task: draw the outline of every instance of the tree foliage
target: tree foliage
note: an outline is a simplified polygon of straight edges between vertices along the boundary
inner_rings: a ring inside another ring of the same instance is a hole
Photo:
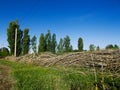
[[[97,45],[96,50],[99,51],[100,49],[99,45],[98,47]]]
[[[106,49],[113,49],[115,47],[111,44],[110,44],[106,46]]]
[[[57,53],[63,54],[61,53],[65,52],[69,52],[73,51],[73,48],[71,44],[70,43],[70,39],[68,35],[63,39],[61,37],[60,40],[57,46]]]
[[[45,51],[51,51],[51,33],[49,29],[47,33],[45,36]]]
[[[17,45],[16,49],[17,49],[16,55],[18,56],[23,53],[23,55],[27,54],[29,53],[30,45],[30,35],[28,35],[29,31],[29,30],[27,27],[24,31],[24,37],[23,35],[23,31],[21,30],[17,20],[15,21],[13,21],[9,23],[9,27],[7,29],[7,36],[8,46],[10,50],[10,55],[14,55],[15,45],[15,32],[17,29]],[[73,51],[73,48],[70,42],[70,38],[67,34],[66,37],[62,39],[62,37],[60,40],[57,46],[56,35],[57,34],[51,34],[50,30],[47,30],[49,31],[45,34],[41,33],[39,41],[38,49],[38,53],[43,52],[47,52],[45,51],[54,53],[58,52],[57,53],[69,52]],[[37,45],[37,40],[36,36],[34,36],[31,41],[32,41],[32,47],[33,51],[36,55],[37,51],[36,48],[37,50],[36,43]],[[78,50],[74,50],[75,52],[78,51],[83,51],[84,43],[83,45],[83,40],[80,36],[80,38],[78,38]],[[119,49],[119,46],[115,44],[115,45],[110,44],[106,46],[105,49]],[[94,44],[90,44],[89,49],[91,51],[100,50],[100,47],[98,46],[94,46]]]
[[[9,55],[9,52],[8,48],[4,47],[2,48],[0,48],[0,57],[5,57]]]
[[[90,44],[89,49],[91,51],[95,51],[95,45],[94,44]]]
[[[12,23],[11,21],[7,30],[7,35],[8,39],[7,37],[8,45],[9,49],[10,47],[10,54],[13,55],[14,55],[15,43],[15,31],[17,28],[17,46],[16,50],[17,48],[16,52],[17,51],[16,55],[19,56],[21,54],[22,50],[22,42],[21,44],[22,40],[23,33],[19,28],[18,21],[12,21]]]
[[[22,52],[22,43],[23,31],[21,30],[19,30],[17,34],[17,54],[15,55],[19,56]]]
[[[79,51],[83,51],[83,39],[80,37],[78,40],[78,49]]]
[[[70,43],[70,37],[67,35],[64,39],[64,48],[65,52],[71,52],[72,50],[72,45]]]
[[[115,44],[115,45],[110,44],[106,46],[105,49],[119,49],[119,46]]]
[[[45,37],[43,33],[41,33],[39,41],[38,52],[39,53],[44,52],[46,49],[45,45],[46,47],[46,44]]]
[[[32,49],[35,55],[37,52],[37,45],[36,47],[37,43],[37,39],[36,36],[33,36],[32,40],[31,41],[32,45]]]
[[[61,37],[57,47],[57,52],[59,53],[63,53],[64,51],[64,41]]]
[[[119,49],[119,47],[116,43],[114,46],[114,49]]]
[[[52,36],[50,30],[48,30],[47,34],[44,35],[43,32],[40,36],[38,49],[38,53],[43,52],[47,52],[45,51],[49,52],[56,53],[56,47],[57,45],[56,36],[55,32]]]
[[[51,46],[51,51],[52,53],[56,53],[56,44],[57,46],[56,38],[56,34],[54,34],[52,35]]]
[[[29,29],[27,27],[24,31],[24,34],[22,42],[23,44],[23,55],[30,53],[29,52],[30,40],[30,36],[28,35],[29,31]]]

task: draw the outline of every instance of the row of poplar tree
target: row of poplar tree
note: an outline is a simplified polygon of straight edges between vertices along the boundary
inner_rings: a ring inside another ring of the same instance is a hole
[[[41,33],[39,41],[38,52],[38,53],[43,52],[50,51],[48,52],[56,53],[60,53],[69,52],[73,51],[73,48],[70,42],[70,38],[67,34],[66,37],[62,38],[60,38],[60,40],[58,44],[57,43],[56,38],[56,34],[55,33],[51,35],[51,33],[49,29],[47,33],[48,34],[45,34]],[[83,51],[83,42],[82,38],[79,38],[78,41],[78,49],[79,51]]]
[[[22,54],[23,55],[27,54],[29,51],[30,40],[30,36],[28,35],[29,31],[29,29],[27,28],[24,29],[24,31],[21,30],[17,20],[15,21],[10,22],[9,27],[7,29],[7,33],[8,39],[7,37],[8,45],[8,46],[10,50],[10,54],[13,55],[14,55],[15,47],[15,31],[17,28],[17,34],[16,37],[17,35],[16,46],[16,55],[18,56]]]
[[[66,37],[62,38],[61,37],[59,43],[57,43],[56,39],[56,35],[54,32],[52,35],[49,29],[48,32],[46,34],[42,33],[41,34],[39,40],[38,49],[37,46],[37,38],[38,37],[34,36],[30,39],[29,30],[30,29],[26,28],[22,31],[20,28],[19,23],[18,25],[18,21],[12,21],[12,23],[11,21],[7,30],[7,34],[8,38],[7,37],[8,45],[10,46],[8,46],[10,50],[10,54],[13,55],[14,55],[15,43],[15,31],[17,28],[17,41],[16,52],[17,50],[16,54],[17,56],[22,55],[28,54],[31,46],[33,51],[36,55],[38,52],[38,54],[42,52],[47,52],[58,53],[69,52],[73,51],[73,48],[70,42],[70,38],[67,34]],[[83,42],[82,38],[79,38],[78,41],[78,51],[83,51]]]

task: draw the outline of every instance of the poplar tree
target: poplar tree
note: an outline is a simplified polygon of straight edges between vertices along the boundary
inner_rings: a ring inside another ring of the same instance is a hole
[[[51,33],[49,29],[47,33],[45,36],[45,51],[51,51]]]
[[[29,31],[29,29],[27,27],[24,31],[24,34],[22,42],[23,44],[23,55],[30,53],[29,52],[30,40],[30,36],[28,35]]]
[[[22,42],[21,44],[22,40],[23,32],[20,30],[19,25],[17,20],[15,21],[13,21],[9,23],[9,26],[7,30],[7,36],[8,46],[10,49],[10,55],[14,55],[15,43],[15,31],[17,28],[17,45],[16,50],[17,48],[16,52],[17,50],[16,54],[18,57],[21,53],[22,49]]]
[[[61,37],[57,47],[57,53],[63,53],[64,51],[64,41]]]
[[[35,55],[37,53],[37,49],[36,44],[37,44],[37,40],[36,36],[33,36],[31,43],[32,43],[32,49]]]
[[[72,50],[72,45],[70,43],[70,37],[67,35],[64,39],[64,44],[65,52],[71,52]]]
[[[54,53],[56,52],[56,44],[57,46],[56,38],[56,34],[54,34],[52,35],[51,46],[51,52]]]
[[[83,39],[80,37],[78,40],[78,51],[83,51]]]
[[[18,28],[17,35],[17,48],[16,52],[17,50],[16,55],[19,56],[22,54],[22,43],[23,31],[19,29]]]
[[[42,33],[41,33],[39,41],[38,52],[38,53],[45,52],[45,47],[46,43],[44,34]]]

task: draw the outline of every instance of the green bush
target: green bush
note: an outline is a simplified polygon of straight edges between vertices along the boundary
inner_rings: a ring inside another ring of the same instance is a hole
[[[1,48],[0,49],[0,55],[1,59],[3,57],[5,57],[9,55],[9,50],[5,47]]]

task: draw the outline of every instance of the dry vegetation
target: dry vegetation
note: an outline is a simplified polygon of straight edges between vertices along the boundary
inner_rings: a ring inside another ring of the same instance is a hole
[[[108,69],[113,71],[116,70],[119,72],[120,72],[119,70],[120,66],[120,50],[104,50],[100,51],[86,52],[78,52],[68,53],[61,55],[55,55],[48,52],[43,53],[40,55],[34,56],[36,55],[30,54],[32,55],[27,55],[15,58],[17,62],[30,63],[37,65],[48,66],[59,66],[63,65],[69,67],[67,66],[83,67],[93,67],[93,63],[94,61],[95,67],[99,67],[101,68],[102,66]],[[7,59],[9,59],[8,57]],[[93,57],[93,60],[92,59]]]

